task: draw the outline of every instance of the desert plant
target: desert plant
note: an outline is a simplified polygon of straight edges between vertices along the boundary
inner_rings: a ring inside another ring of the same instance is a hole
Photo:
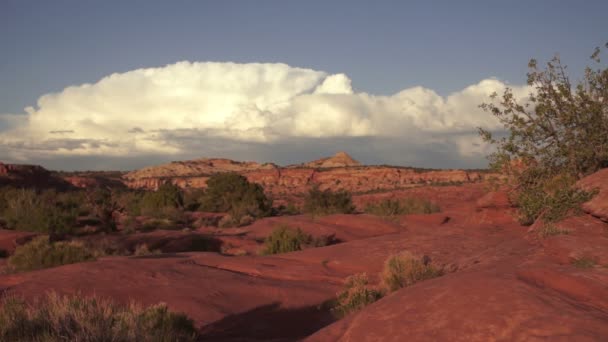
[[[572,261],[572,265],[578,268],[589,269],[587,268],[592,268],[596,265],[596,261],[592,258],[587,256],[583,256],[575,259]]]
[[[54,293],[49,293],[46,297],[39,299],[37,303],[28,305],[25,301],[17,297],[4,297],[0,304],[0,340],[20,342],[39,341],[154,341],[162,342],[179,341],[194,341],[197,337],[197,333],[194,327],[193,321],[183,314],[170,312],[165,304],[159,304],[147,307],[143,307],[134,303],[125,306],[119,305],[108,299],[75,295],[69,296],[60,296]]]
[[[350,193],[344,190],[341,190],[334,192],[328,189],[321,191],[318,186],[315,186],[310,189],[305,199],[303,210],[308,213],[315,215],[325,215],[339,213],[343,213],[347,214],[355,212],[355,207],[352,202],[352,197]]]
[[[410,286],[420,281],[437,277],[443,275],[442,271],[432,266],[427,258],[420,259],[413,257],[409,252],[390,256],[385,262],[382,276],[384,284],[389,291],[395,291],[404,287]]]
[[[177,229],[176,226],[171,220],[167,219],[161,219],[153,218],[155,219],[150,219],[144,222],[141,226],[141,231],[146,232],[162,229],[163,230],[172,230]]]
[[[147,244],[143,243],[136,246],[134,251],[133,254],[135,256],[139,256],[156,255],[161,254],[161,251],[157,249],[151,250]]]
[[[248,215],[255,218],[262,217],[270,215],[272,208],[272,201],[265,196],[264,189],[258,184],[249,182],[245,176],[230,172],[215,174],[208,179],[207,184],[207,188],[200,200],[200,210],[214,212],[228,212],[235,222],[239,222],[242,217]]]
[[[80,209],[74,205],[73,201],[66,200],[68,196],[62,196],[51,190],[38,193],[34,190],[18,189],[5,190],[4,196],[5,200],[2,216],[8,228],[17,230],[47,233],[54,235],[59,234],[63,234],[72,232],[76,224],[76,218]]]
[[[500,98],[494,92],[489,103],[485,103],[480,106],[495,116],[507,131],[507,135],[497,139],[488,130],[478,129],[482,138],[496,147],[496,151],[489,156],[492,167],[508,174],[516,190],[515,202],[520,207],[522,224],[530,224],[539,218],[548,221],[558,220],[569,213],[591,194],[575,189],[574,185],[577,180],[604,167],[608,167],[608,133],[608,69],[586,67],[583,80],[574,86],[566,74],[566,68],[557,56],[549,62],[544,70],[539,70],[537,61],[533,59],[529,62],[528,85],[532,90],[524,103],[518,101],[510,87],[506,89]],[[600,66],[598,47],[591,58]]]
[[[123,211],[124,208],[120,205],[116,195],[112,189],[108,188],[99,188],[86,193],[87,202],[93,214],[99,221],[102,229],[107,232],[113,232],[117,230],[117,226],[118,214]]]
[[[366,207],[364,212],[375,215],[388,217],[397,215],[420,214],[427,214],[439,212],[440,208],[434,203],[428,200],[421,198],[407,198],[403,199],[387,199],[374,203],[369,203]]]
[[[270,236],[265,239],[264,248],[260,254],[266,255],[284,253],[302,250],[304,246],[310,243],[312,239],[310,235],[305,233],[299,228],[293,228],[286,225],[282,225],[275,229],[274,229]]]
[[[538,231],[538,235],[542,238],[546,238],[552,236],[561,235],[565,235],[569,234],[569,230],[560,229],[554,224],[550,223],[546,223],[542,225]]]
[[[140,205],[141,211],[142,214],[151,216],[158,215],[159,211],[166,208],[183,208],[183,194],[181,188],[170,183],[165,183],[159,187],[156,191],[145,192],[142,197]]]
[[[59,242],[49,242],[48,236],[40,236],[35,238],[31,241],[21,246],[18,246],[13,254],[8,260],[8,265],[11,272],[21,272],[59,266],[62,265],[95,260],[95,253],[80,243],[63,241]]]
[[[369,285],[369,279],[365,273],[361,273],[350,276],[346,279],[343,290],[337,294],[336,302],[332,310],[333,313],[341,317],[353,312],[357,311],[383,297],[383,292]]]

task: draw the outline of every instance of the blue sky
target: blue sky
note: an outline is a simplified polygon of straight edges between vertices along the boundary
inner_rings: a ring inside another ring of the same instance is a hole
[[[608,41],[608,1],[308,1],[63,1],[0,0],[0,114],[25,114],[24,108],[35,105],[40,96],[50,93],[61,93],[65,87],[97,82],[108,75],[144,68],[161,67],[185,60],[190,61],[286,63],[290,66],[324,72],[328,75],[345,74],[351,82],[353,92],[388,96],[418,85],[445,97],[486,79],[495,78],[507,84],[522,85],[525,81],[526,65],[530,57],[546,59],[558,52],[577,78],[594,48]],[[381,159],[362,156],[363,160],[408,163],[408,160],[391,157]],[[16,152],[4,159],[28,161],[33,158]],[[428,166],[444,166],[436,161],[413,158]],[[477,158],[474,166],[483,165],[482,158]],[[140,152],[137,156],[145,164],[145,155]],[[122,167],[119,161],[108,166]],[[191,156],[190,151],[176,156]],[[87,156],[80,153],[78,161]],[[336,136],[354,136],[349,133]],[[56,160],[66,157],[58,154]],[[72,106],[64,103],[61,108]]]

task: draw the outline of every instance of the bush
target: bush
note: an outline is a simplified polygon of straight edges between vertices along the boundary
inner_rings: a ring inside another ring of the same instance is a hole
[[[349,214],[355,212],[355,207],[352,202],[352,197],[350,193],[344,190],[333,192],[328,189],[322,191],[316,186],[310,190],[305,199],[304,208],[303,208],[305,212],[315,215],[324,215],[340,213]]]
[[[109,300],[92,297],[88,298],[77,296],[61,296],[51,293],[34,305],[28,305],[21,299],[14,297],[4,297],[0,305],[0,340],[20,342],[33,341],[160,341],[164,342],[175,341],[196,341],[197,335],[193,321],[183,314],[170,312],[165,304],[159,304],[147,307],[143,307],[132,303],[127,306],[121,306]]]
[[[357,311],[383,297],[383,293],[381,291],[374,288],[369,285],[369,279],[365,273],[360,273],[347,278],[343,290],[338,293],[335,305],[332,310],[332,311],[339,316],[345,316],[350,313]]]
[[[165,183],[158,188],[158,190],[144,193],[141,200],[141,214],[151,216],[158,215],[159,211],[166,208],[183,208],[183,196],[181,188],[175,185],[169,183]]]
[[[426,258],[422,260],[415,258],[409,254],[400,254],[389,257],[385,263],[383,273],[383,282],[389,291],[395,291],[404,287],[410,286],[420,281],[437,277],[443,274],[441,270],[434,268]]]
[[[98,220],[102,229],[107,232],[113,232],[117,230],[117,223],[118,215],[123,209],[119,202],[116,194],[110,189],[98,188],[94,190],[86,193],[86,197],[90,210]]]
[[[538,235],[542,238],[546,238],[552,236],[561,235],[565,235],[569,234],[569,230],[563,230],[554,225],[555,224],[543,224],[538,232]]]
[[[387,216],[387,217],[399,215],[418,214],[427,214],[439,212],[440,208],[432,202],[421,198],[408,198],[404,199],[385,199],[376,203],[369,203],[365,209],[365,213],[381,216]]]
[[[21,272],[47,268],[54,267],[62,265],[95,260],[95,256],[93,252],[85,247],[81,244],[73,242],[60,242],[50,243],[48,236],[41,236],[36,238],[24,245],[17,247],[14,253],[8,260],[9,269],[14,272]]]
[[[9,257],[10,254],[9,253],[7,250],[3,249],[0,248],[0,258],[5,258]]]
[[[199,209],[203,211],[216,212],[227,212],[233,218],[235,222],[240,222],[242,217],[248,215],[255,218],[267,216],[271,215],[272,205],[272,201],[267,198],[262,187],[258,184],[250,183],[247,178],[239,174],[230,172],[231,173],[217,173],[210,177],[207,182],[207,188],[202,198],[201,196]]]
[[[76,219],[80,210],[79,205],[67,194],[60,194],[50,190],[39,193],[33,190],[17,189],[5,189],[3,192],[3,204],[4,210],[0,213],[9,229],[56,234],[63,234],[72,232],[76,224]]]
[[[136,246],[134,251],[133,254],[135,256],[139,256],[156,255],[161,254],[161,251],[156,249],[152,250],[151,251],[147,244],[143,243]]]
[[[275,229],[265,240],[265,246],[261,253],[261,254],[265,255],[285,253],[302,250],[305,245],[309,244],[312,240],[312,236],[303,232],[300,228],[294,229],[286,225],[282,225]]]
[[[592,195],[573,188],[577,180],[608,166],[608,105],[606,98],[608,87],[608,69],[597,69],[585,68],[584,79],[573,87],[558,57],[554,57],[543,71],[539,69],[536,60],[532,59],[529,64],[528,84],[533,90],[523,104],[518,101],[509,87],[500,98],[495,92],[491,97],[492,102],[481,104],[482,108],[495,116],[509,134],[503,138],[494,138],[491,132],[479,128],[480,134],[485,141],[495,145],[497,151],[489,156],[492,167],[511,176],[514,188],[518,190],[515,200],[521,211],[520,221],[524,224],[530,224],[540,217],[545,221],[556,221],[568,214],[582,202]],[[599,65],[600,48],[591,57]]]

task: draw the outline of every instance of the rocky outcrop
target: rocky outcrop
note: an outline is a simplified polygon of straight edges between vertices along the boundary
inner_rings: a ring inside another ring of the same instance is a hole
[[[5,164],[0,161],[0,186],[12,186],[28,188],[51,188],[62,189],[71,188],[70,184],[59,177],[54,176],[51,172],[40,166],[36,165],[10,164]]]
[[[309,162],[297,165],[291,167],[316,168],[323,168],[344,167],[361,166],[361,164],[345,152],[337,152],[334,156],[323,158]]]
[[[273,164],[261,164],[250,162],[237,162],[224,159],[205,159],[173,163],[147,168],[129,173],[124,176],[124,181],[130,188],[156,189],[167,181],[183,188],[205,188],[207,180],[211,174],[219,172],[238,172],[244,175],[250,181],[262,185],[268,194],[280,195],[306,192],[311,186],[316,185],[322,189],[330,189],[334,190],[343,189],[358,193],[387,190],[432,184],[445,185],[477,182],[492,176],[488,173],[477,171],[453,170],[423,170],[411,168],[383,166],[361,166],[345,153],[338,153],[336,156],[297,166],[280,167]],[[306,165],[325,165],[325,167],[311,167]],[[329,167],[326,165],[346,165]]]

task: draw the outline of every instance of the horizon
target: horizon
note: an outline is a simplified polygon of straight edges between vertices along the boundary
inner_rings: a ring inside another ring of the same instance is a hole
[[[498,132],[502,129],[494,118],[477,107],[493,93],[510,86],[521,99],[531,90],[525,84],[528,59],[537,58],[541,64],[559,53],[573,81],[580,79],[594,47],[604,45],[608,26],[602,15],[608,11],[607,2],[591,1],[582,6],[576,2],[492,3],[473,1],[465,4],[386,1],[373,6],[360,2],[310,2],[305,5],[276,2],[250,3],[233,1],[204,3],[155,1],[122,3],[117,1],[89,4],[67,1],[44,2],[11,0],[0,3],[0,46],[9,53],[0,54],[0,162],[35,164],[54,170],[131,170],[172,161],[213,157],[288,165],[332,155],[343,150],[364,164],[449,169],[475,169],[487,167],[488,146],[481,143],[476,131],[479,126]]]

